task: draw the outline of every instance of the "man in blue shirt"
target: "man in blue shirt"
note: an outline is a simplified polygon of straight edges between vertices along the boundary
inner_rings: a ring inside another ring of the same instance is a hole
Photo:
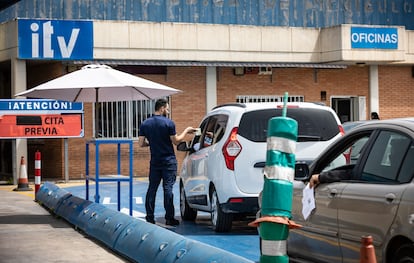
[[[146,196],[145,204],[146,210],[146,222],[155,223],[154,212],[156,193],[161,180],[163,181],[164,202],[166,225],[176,226],[180,222],[174,218],[173,186],[176,181],[177,167],[177,162],[173,145],[176,145],[184,139],[187,134],[191,134],[196,130],[191,127],[187,127],[181,134],[177,135],[176,132],[175,124],[171,119],[167,118],[169,111],[169,105],[166,99],[158,99],[155,104],[155,111],[153,116],[145,120],[141,125],[139,132],[139,140],[138,144],[142,147],[149,146],[151,155],[149,177],[149,184]]]

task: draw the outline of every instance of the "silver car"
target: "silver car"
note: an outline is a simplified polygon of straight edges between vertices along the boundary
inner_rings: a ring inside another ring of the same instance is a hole
[[[303,225],[302,228],[290,231],[288,242],[288,253],[291,261],[308,262],[359,262],[361,242],[361,237],[369,235],[373,237],[373,241],[377,262],[395,263],[414,262],[414,143],[414,118],[374,121],[367,122],[353,129],[329,147],[309,166],[305,164],[297,164],[295,177],[292,216],[295,222]],[[311,175],[325,172],[325,182],[315,187],[315,201],[316,207],[306,221],[302,214],[302,192]],[[341,181],[332,178],[332,174],[344,173]]]

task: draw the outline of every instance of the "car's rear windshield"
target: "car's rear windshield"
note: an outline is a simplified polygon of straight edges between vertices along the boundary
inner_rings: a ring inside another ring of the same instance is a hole
[[[298,142],[309,141],[326,141],[331,139],[339,133],[339,127],[335,118],[331,112],[323,110],[307,108],[287,108],[287,116],[294,119],[298,122]],[[282,109],[262,109],[264,110],[259,110],[247,112],[242,116],[239,126],[238,133],[247,139],[256,142],[266,142],[268,123],[269,119],[273,117],[282,116]]]

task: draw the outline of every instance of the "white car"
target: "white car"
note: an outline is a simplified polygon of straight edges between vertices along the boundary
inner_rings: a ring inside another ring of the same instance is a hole
[[[183,161],[180,176],[180,204],[181,216],[183,220],[192,221],[196,219],[198,210],[211,213],[212,226],[216,232],[226,232],[231,230],[233,220],[256,214],[259,208],[258,203],[258,196],[263,188],[263,170],[266,160],[267,135],[268,121],[273,117],[282,115],[283,103],[251,103],[241,104],[237,103],[218,106],[206,115],[200,125],[202,135],[193,137],[192,143],[184,142],[177,146],[177,150],[189,152]],[[329,145],[343,134],[341,124],[335,112],[329,107],[311,103],[300,102],[287,104],[287,116],[294,119],[298,122],[298,140],[296,154],[296,161],[309,163],[314,159]]]

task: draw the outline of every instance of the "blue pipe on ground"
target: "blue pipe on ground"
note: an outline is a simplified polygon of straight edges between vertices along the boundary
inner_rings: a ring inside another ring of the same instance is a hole
[[[44,206],[52,212],[68,221],[70,223],[90,236],[98,240],[119,254],[135,262],[144,263],[170,262],[185,263],[203,262],[220,263],[253,263],[253,261],[215,247],[196,241],[187,238],[169,230],[153,224],[148,223],[117,211],[108,208],[98,203],[94,203],[90,201],[74,196],[67,191],[62,189],[50,182],[45,182],[36,194],[36,201]]]

